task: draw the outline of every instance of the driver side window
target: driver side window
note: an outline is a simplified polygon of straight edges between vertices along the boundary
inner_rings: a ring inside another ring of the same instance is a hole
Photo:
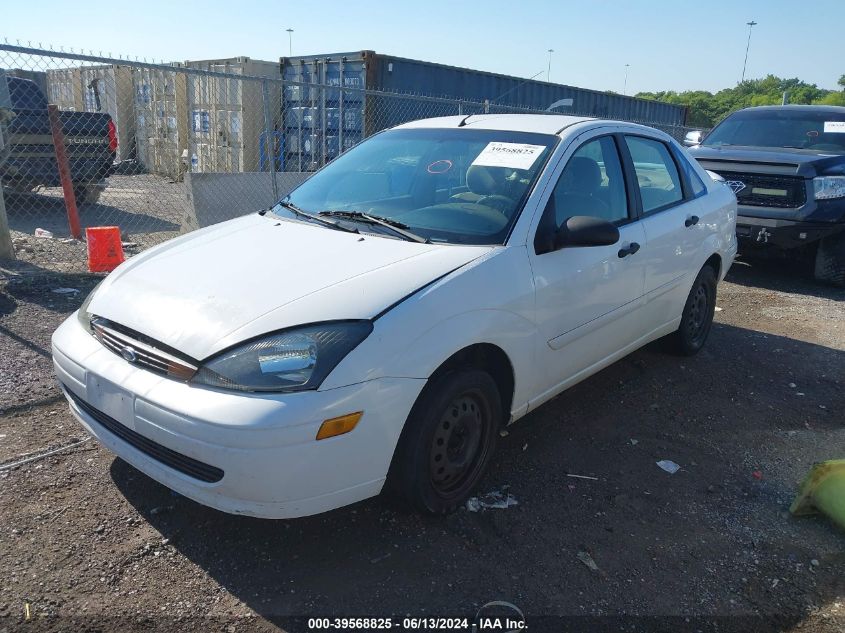
[[[614,139],[609,135],[585,143],[571,156],[560,177],[545,212],[549,217],[544,217],[544,226],[554,225],[552,230],[558,230],[568,218],[575,216],[594,216],[617,224],[628,220],[628,205],[622,167]]]

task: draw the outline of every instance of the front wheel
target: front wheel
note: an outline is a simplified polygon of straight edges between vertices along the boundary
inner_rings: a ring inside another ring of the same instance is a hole
[[[388,487],[419,510],[430,514],[449,514],[464,504],[485,472],[494,451],[502,418],[501,398],[494,380],[484,371],[466,368],[444,374],[427,385],[412,409],[398,444],[389,476]]]
[[[691,356],[699,352],[705,343],[710,332],[715,311],[716,293],[716,273],[713,268],[708,265],[701,269],[692,286],[683,310],[681,322],[678,329],[672,336],[675,349],[683,355]]]
[[[826,237],[820,241],[816,255],[814,275],[816,280],[839,287],[845,287],[845,231],[835,235]]]

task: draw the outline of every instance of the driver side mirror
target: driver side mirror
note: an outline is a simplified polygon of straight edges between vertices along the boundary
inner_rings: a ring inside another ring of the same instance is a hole
[[[691,131],[686,134],[683,141],[683,145],[687,147],[693,147],[698,145],[702,142],[704,134],[701,130],[697,130],[695,131]]]
[[[571,216],[554,235],[554,249],[557,250],[562,248],[579,246],[583,247],[612,245],[619,241],[620,237],[618,228],[609,221],[594,216]]]

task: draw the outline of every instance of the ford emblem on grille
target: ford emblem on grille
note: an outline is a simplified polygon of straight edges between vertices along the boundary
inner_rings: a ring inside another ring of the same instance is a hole
[[[121,355],[127,362],[134,363],[137,359],[137,355],[135,350],[131,347],[126,346],[121,351]]]
[[[737,180],[728,180],[725,184],[730,188],[731,188],[735,195],[737,194],[746,188],[746,184],[744,182]]]

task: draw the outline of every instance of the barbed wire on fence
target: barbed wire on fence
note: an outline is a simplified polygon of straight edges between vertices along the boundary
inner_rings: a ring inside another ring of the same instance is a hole
[[[118,226],[128,256],[190,230],[270,205],[304,178],[368,136],[407,121],[430,117],[495,113],[550,113],[535,108],[438,96],[392,92],[338,82],[315,83],[282,77],[280,62],[265,62],[242,57],[218,60],[156,63],[77,52],[67,52],[0,43],[0,67],[8,77],[14,115],[7,125],[8,146],[0,170],[8,224],[19,269],[34,272],[82,272],[86,270],[86,243],[70,234],[67,208],[55,161],[56,132],[63,138],[80,226]],[[690,128],[639,120],[681,139]],[[46,102],[59,106],[58,130],[51,128],[46,112]],[[553,114],[594,115],[569,109]]]

